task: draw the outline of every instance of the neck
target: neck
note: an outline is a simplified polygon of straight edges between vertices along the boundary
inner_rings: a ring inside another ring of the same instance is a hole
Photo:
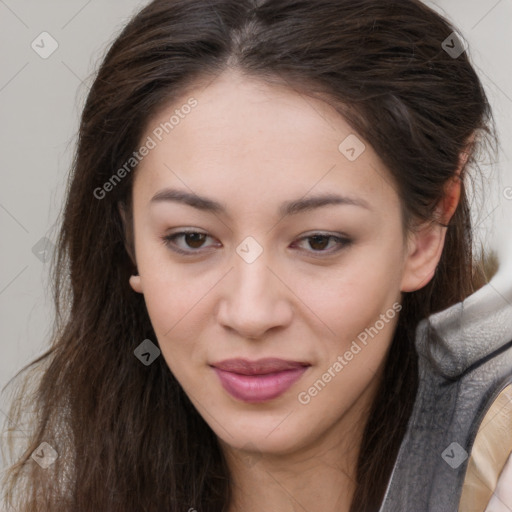
[[[356,476],[358,457],[365,423],[368,417],[369,407],[375,391],[375,386],[369,386],[355,404],[327,431],[310,433],[310,439],[292,451],[284,453],[259,453],[256,449],[250,450],[251,443],[247,443],[243,449],[236,449],[221,441],[221,445],[226,458],[232,480],[232,498],[227,512],[260,512],[264,510],[283,512],[318,510],[325,512],[349,512],[356,485]]]

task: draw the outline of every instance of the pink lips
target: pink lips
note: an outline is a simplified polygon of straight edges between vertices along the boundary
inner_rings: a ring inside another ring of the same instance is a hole
[[[300,378],[310,365],[306,363],[290,361],[273,358],[267,358],[254,361],[243,359],[231,359],[212,364],[219,378],[224,389],[235,398],[247,402],[262,402],[270,400],[282,394],[288,389]]]

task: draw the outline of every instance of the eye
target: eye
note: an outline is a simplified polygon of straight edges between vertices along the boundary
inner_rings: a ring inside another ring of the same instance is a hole
[[[182,254],[190,254],[197,253],[200,251],[194,250],[204,247],[204,242],[206,238],[211,238],[205,233],[194,231],[184,231],[168,235],[162,238],[165,245],[175,252]],[[174,241],[181,238],[185,245],[181,247]],[[191,249],[193,250],[186,250]]]
[[[307,252],[320,253],[321,256],[325,255],[329,255],[337,252],[351,244],[352,240],[345,236],[337,236],[329,234],[316,233],[303,237],[298,242],[308,241],[308,246],[313,250],[306,249]],[[331,245],[331,249],[335,246],[333,250],[325,250],[329,245],[330,241],[334,241],[333,245]]]
[[[182,231],[162,237],[163,243],[170,249],[180,254],[191,255],[201,253],[200,249],[213,246],[205,246],[204,243],[206,239],[211,237],[205,233],[194,231]],[[329,234],[315,233],[301,238],[297,242],[309,241],[309,247],[313,250],[305,249],[307,252],[316,253],[321,256],[325,255],[329,255],[339,251],[352,243],[352,240],[345,236],[337,236]],[[329,245],[330,241],[334,241],[334,249],[332,245],[330,250],[325,250]],[[180,239],[183,243],[181,246],[175,242]]]

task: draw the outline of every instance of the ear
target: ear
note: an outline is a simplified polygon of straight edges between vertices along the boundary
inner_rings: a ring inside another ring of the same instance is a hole
[[[442,253],[446,230],[442,225],[434,222],[429,222],[421,225],[408,235],[407,251],[401,285],[401,292],[410,292],[418,290],[425,286],[433,277]]]
[[[118,209],[122,221],[124,234],[124,242],[125,248],[134,266],[134,271],[136,274],[130,276],[129,282],[133,290],[142,294],[142,282],[141,278],[138,274],[135,256],[132,249],[134,245],[133,242],[131,219],[127,218],[129,217],[126,210],[126,206],[121,202],[117,202]]]
[[[433,277],[442,254],[448,225],[459,203],[461,191],[461,173],[467,162],[469,155],[469,148],[473,141],[472,137],[464,152],[460,154],[458,167],[453,177],[448,180],[444,187],[443,197],[438,204],[435,214],[435,220],[423,223],[408,235],[408,246],[401,286],[401,292],[411,292],[423,288]]]
[[[140,276],[138,275],[131,275],[129,279],[130,286],[131,286],[133,290],[139,293],[143,293],[142,281]]]
[[[450,220],[455,212],[460,199],[461,185],[461,174],[467,163],[475,137],[473,134],[469,139],[463,152],[460,153],[458,167],[453,177],[448,180],[444,187],[443,199],[440,202],[436,211],[437,217],[440,223],[446,227],[448,226]]]

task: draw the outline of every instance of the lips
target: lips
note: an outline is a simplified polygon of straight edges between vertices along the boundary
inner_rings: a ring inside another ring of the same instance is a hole
[[[268,401],[281,395],[288,389],[300,378],[310,365],[309,363],[290,361],[274,358],[266,358],[255,361],[243,359],[229,359],[211,365],[214,369],[224,389],[235,398],[242,401],[251,403]]]

